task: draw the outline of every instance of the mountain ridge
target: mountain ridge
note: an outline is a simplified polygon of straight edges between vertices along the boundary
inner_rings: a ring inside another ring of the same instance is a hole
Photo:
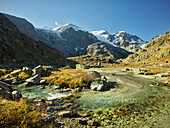
[[[59,67],[68,63],[70,63],[70,61],[65,58],[63,54],[58,50],[49,46],[45,43],[41,41],[36,41],[34,40],[30,37],[20,32],[14,23],[13,23],[5,16],[1,13],[0,14],[0,43],[0,67],[3,68],[8,68],[28,66],[34,66],[39,64],[50,65],[55,65]]]
[[[72,24],[65,24],[65,25],[54,28],[35,28],[32,24],[30,30],[26,30],[28,29],[31,23],[30,23],[26,20],[21,19],[18,17],[13,16],[6,14],[4,15],[8,17],[9,21],[10,20],[16,25],[21,32],[31,37],[36,40],[41,40],[48,44],[49,45],[58,49],[67,57],[72,57],[81,55],[85,55],[87,54],[87,50],[88,45],[99,42],[103,42],[108,43],[114,46],[122,48],[130,52],[136,52],[142,49],[140,45],[145,43],[142,39],[135,35],[132,35],[124,31],[120,31],[116,33],[110,34],[105,30],[96,31],[90,32],[83,29],[76,25]],[[27,24],[29,25],[27,27],[26,23]],[[21,23],[21,21],[23,22],[25,23]]]

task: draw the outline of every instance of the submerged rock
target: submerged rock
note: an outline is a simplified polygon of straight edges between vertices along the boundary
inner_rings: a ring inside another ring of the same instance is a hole
[[[91,114],[87,112],[78,112],[78,114],[82,117],[89,117]]]
[[[58,115],[61,117],[76,117],[78,115],[72,111],[61,111],[61,113],[60,111]]]

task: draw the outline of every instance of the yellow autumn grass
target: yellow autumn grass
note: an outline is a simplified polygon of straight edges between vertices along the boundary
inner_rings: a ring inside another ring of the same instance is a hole
[[[43,118],[42,113],[44,112],[41,112],[37,109],[33,110],[30,108],[28,104],[26,104],[25,100],[21,99],[20,101],[9,101],[4,99],[0,99],[0,126],[3,127],[35,127],[41,127],[43,125],[42,118]]]
[[[51,75],[48,77],[43,77],[42,79],[46,80],[46,82],[52,85],[56,85],[60,87],[61,88],[68,87],[72,88],[81,87],[87,87],[90,81],[93,81],[91,80],[95,79],[95,75],[87,73],[86,71],[73,69],[68,69],[60,68],[60,71],[53,71]]]

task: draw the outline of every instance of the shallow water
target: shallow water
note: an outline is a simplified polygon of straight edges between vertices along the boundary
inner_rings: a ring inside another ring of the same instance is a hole
[[[14,86],[14,88],[20,91],[21,91],[23,98],[27,98],[30,99],[34,98],[41,99],[45,99],[50,100],[62,97],[68,96],[70,94],[68,93],[59,93],[54,90],[48,88],[42,89],[38,88],[35,86],[29,87],[25,87],[21,85],[19,86]]]
[[[80,93],[82,94],[78,101],[82,106],[95,107],[93,108],[100,107],[106,107],[119,104],[122,105],[130,104],[133,103],[137,103],[140,101],[147,102],[151,99],[147,98],[152,95],[152,96],[157,95],[162,95],[164,92],[165,91],[159,88],[161,87],[153,86],[148,86],[151,84],[157,82],[159,82],[154,79],[150,79],[139,77],[137,77],[125,74],[115,74],[114,76],[110,76],[105,73],[105,75],[109,81],[115,82],[116,80],[118,87],[116,88],[114,88],[108,91],[98,92],[94,91],[84,92]]]

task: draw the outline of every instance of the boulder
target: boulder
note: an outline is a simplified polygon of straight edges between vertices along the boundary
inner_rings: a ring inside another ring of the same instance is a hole
[[[77,93],[82,91],[83,90],[79,87],[80,88],[74,88],[76,89],[72,90],[72,93]]]
[[[12,86],[8,84],[1,81],[0,82],[0,97],[11,100],[17,100],[21,98],[22,96],[22,94],[18,91],[17,90],[13,91]]]
[[[12,84],[21,84],[21,80],[19,79],[13,79],[12,82]]]
[[[32,74],[32,69],[28,67],[23,67],[22,69],[22,73],[23,72],[30,75]]]
[[[20,91],[15,90],[13,91],[12,92],[12,99],[14,100],[18,100],[23,97],[22,96],[22,95]]]
[[[46,81],[44,80],[40,80],[39,84],[45,84]]]
[[[87,112],[78,112],[78,115],[82,117],[89,117],[91,114]]]
[[[41,75],[43,68],[41,65],[39,65],[33,69],[32,70],[33,73],[32,74],[33,76],[38,74]]]
[[[96,78],[101,78],[101,76],[99,72],[95,71],[88,71],[89,74],[93,74]]]
[[[83,125],[87,125],[87,120],[84,118],[78,118],[76,119],[78,123]]]
[[[90,88],[93,90],[98,91],[103,91],[107,89],[108,89],[108,87],[105,81],[93,81],[91,84]]]
[[[15,70],[10,73],[10,75],[14,75],[12,76],[17,75],[21,72],[21,69],[17,69],[19,70]]]
[[[156,75],[159,77],[163,77],[169,74],[167,73],[160,73]]]
[[[99,91],[105,91],[110,89],[111,87],[115,87],[112,82],[110,82],[106,80],[96,80],[92,82],[90,87],[92,90]]]
[[[87,123],[87,125],[92,126],[94,126],[95,122],[92,120],[88,120]]]
[[[57,114],[61,117],[76,117],[77,114],[72,111],[62,111]]]
[[[153,73],[147,72],[146,71],[145,75],[153,75]]]
[[[88,69],[88,67],[84,64],[76,64],[76,69]]]
[[[26,82],[34,85],[35,84],[39,84],[40,80],[40,78],[41,78],[39,74],[34,75],[36,76],[30,77],[30,78],[25,80]]]

